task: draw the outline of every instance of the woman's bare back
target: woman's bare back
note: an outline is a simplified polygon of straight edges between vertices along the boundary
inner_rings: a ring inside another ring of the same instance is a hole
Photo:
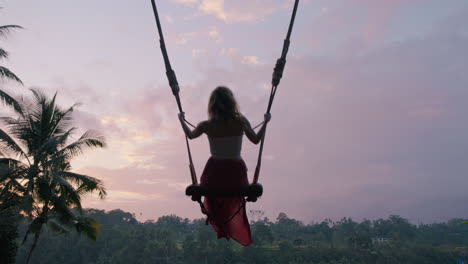
[[[237,119],[229,119],[225,120],[211,120],[205,121],[206,123],[206,128],[205,133],[210,137],[221,137],[240,136],[242,135],[244,130],[243,127],[242,123]]]

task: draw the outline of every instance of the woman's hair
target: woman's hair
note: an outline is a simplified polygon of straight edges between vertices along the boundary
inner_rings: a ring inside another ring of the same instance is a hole
[[[239,112],[238,105],[232,92],[229,88],[222,86],[218,86],[211,94],[209,101],[208,108],[208,115],[210,120],[216,120],[234,118],[238,118]]]

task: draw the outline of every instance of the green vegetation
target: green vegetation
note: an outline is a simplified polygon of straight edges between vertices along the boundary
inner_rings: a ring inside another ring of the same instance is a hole
[[[22,84],[21,79],[6,67],[0,65],[0,79],[5,80],[11,80],[16,82]],[[15,99],[13,98],[1,89],[0,90],[0,101],[7,105],[12,107],[19,112],[19,106]],[[0,27],[0,38],[5,38],[12,30],[17,29],[22,27],[16,25],[4,25]],[[0,60],[8,59],[9,55],[7,51],[0,47]]]
[[[443,223],[417,226],[398,216],[372,221],[366,220],[359,223],[345,217],[336,223],[329,220],[320,223],[304,224],[281,213],[274,223],[265,217],[256,217],[262,212],[253,212],[252,219],[257,219],[251,224],[254,243],[251,247],[242,247],[233,241],[217,240],[215,233],[210,226],[205,225],[204,219],[191,220],[173,216],[164,216],[155,221],[138,222],[132,214],[118,210],[107,212],[90,208],[86,213],[101,224],[101,232],[95,243],[73,232],[65,236],[46,230],[34,256],[34,263],[94,263],[98,264],[111,263],[236,263],[313,263],[321,264],[386,263],[455,263],[458,258],[468,258],[458,246],[468,245],[468,226],[460,223],[465,220],[458,219]],[[18,252],[18,263],[23,263],[27,255],[27,247],[21,247]],[[377,236],[388,238],[386,242],[376,243],[371,240]],[[26,232],[26,226],[22,226],[20,233]]]
[[[65,233],[72,229],[84,233],[93,240],[97,239],[99,228],[98,223],[93,219],[82,215],[81,200],[81,195],[89,193],[97,192],[101,198],[107,194],[101,181],[92,177],[71,172],[70,162],[72,158],[83,154],[84,149],[105,147],[104,138],[94,130],[87,130],[77,141],[71,141],[71,137],[77,129],[71,126],[73,107],[63,110],[56,105],[55,96],[51,99],[36,90],[31,90],[33,94],[33,101],[19,101],[16,116],[2,117],[0,121],[6,126],[7,130],[0,129],[0,158],[8,163],[0,169],[0,210],[3,224],[3,218],[8,219],[7,223],[14,225],[10,216],[15,211],[27,216],[28,222],[28,228],[24,235],[25,242],[29,235],[33,235],[33,241],[28,254],[28,262],[38,242],[39,237],[44,226],[48,225],[51,230],[58,232]]]
[[[16,242],[16,238],[18,237],[18,223],[17,210],[11,209],[4,209],[0,210],[0,263],[14,263],[15,259],[16,253],[18,246]]]
[[[16,206],[19,200],[17,195],[9,190],[4,188],[0,182],[0,263],[14,263],[17,247],[15,240],[18,234],[17,229],[17,221],[18,209]],[[5,80],[10,80],[22,84],[22,80],[6,67],[0,65],[0,78],[2,82]],[[19,111],[20,109],[19,105],[11,96],[1,89],[0,90],[0,101],[6,105],[11,107]],[[5,38],[13,29],[17,29],[22,27],[15,25],[4,25],[0,27],[0,38]],[[9,53],[4,49],[0,47],[0,60],[4,61],[9,58]],[[6,173],[6,169],[0,166],[0,179],[4,177]],[[0,148],[0,158],[2,155],[2,148]]]
[[[0,77],[18,82],[22,84],[22,81],[12,72],[7,68],[3,66],[0,66]],[[22,28],[20,26],[16,25],[2,25],[4,26],[0,26],[0,37],[4,37],[8,34],[14,29]],[[8,52],[1,48],[0,49],[0,59],[3,60],[8,58]]]

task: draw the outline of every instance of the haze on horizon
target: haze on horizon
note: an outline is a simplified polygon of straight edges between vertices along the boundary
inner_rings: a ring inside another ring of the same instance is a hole
[[[445,221],[457,217],[468,218],[468,103],[468,28],[468,2],[461,0],[446,1],[430,0],[302,0],[299,7],[285,70],[272,110],[272,121],[268,128],[260,181],[264,187],[264,195],[256,204],[248,204],[248,209],[265,211],[272,220],[281,212],[305,222],[351,217],[356,220],[382,218],[394,214],[419,222]],[[1,43],[11,54],[7,66],[24,81],[24,88],[10,83],[1,84],[11,93],[27,95],[29,87],[38,87],[50,95],[57,91],[60,104],[66,106],[79,102],[83,104],[76,110],[76,125],[83,129],[98,129],[106,136],[109,146],[106,150],[90,151],[73,163],[75,170],[104,180],[109,194],[105,201],[88,196],[83,206],[109,210],[118,208],[135,213],[140,221],[170,214],[192,218],[203,217],[197,205],[183,194],[190,180],[182,130],[177,119],[177,108],[167,83],[150,1],[92,0],[73,1],[47,0],[39,1],[1,0],[0,23],[21,25],[25,29],[16,31]],[[272,70],[281,50],[293,4],[291,0],[227,1],[220,0],[172,0],[157,1],[170,58],[181,87],[181,96],[187,118],[196,123],[206,118],[206,107],[210,91],[219,85],[229,86],[234,92],[243,112],[254,123],[260,122],[266,109]],[[196,168],[199,176],[209,155],[207,139],[192,140]],[[245,141],[243,155],[252,176],[258,148]]]

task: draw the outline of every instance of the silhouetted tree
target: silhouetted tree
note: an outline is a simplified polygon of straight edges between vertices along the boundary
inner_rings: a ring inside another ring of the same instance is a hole
[[[7,67],[0,65],[0,78],[14,81],[18,83],[22,84],[22,82],[19,77],[18,77],[11,71]],[[0,90],[0,101],[4,102],[5,104],[14,108],[18,111],[21,110],[16,100],[1,89]],[[12,30],[22,28],[17,25],[4,25],[0,27],[0,38],[5,38]],[[4,60],[9,57],[9,53],[1,47],[0,49],[0,60]]]
[[[296,263],[300,264],[317,263],[325,264],[400,263],[423,263],[427,264],[446,263],[456,263],[456,258],[463,258],[462,245],[468,245],[467,225],[462,225],[463,219],[455,219],[445,223],[421,225],[413,229],[415,236],[399,240],[397,244],[392,242],[375,245],[371,242],[372,234],[376,233],[372,222],[368,220],[358,223],[348,217],[336,222],[327,221],[319,223],[293,225],[297,230],[290,230],[298,234],[302,232],[301,236],[292,237],[292,240],[274,239],[283,237],[276,232],[281,229],[279,221],[272,222],[258,219],[252,224],[252,230],[258,226],[268,226],[273,237],[272,241],[263,240],[261,246],[257,245],[258,241],[257,233],[253,233],[254,244],[248,247],[243,247],[233,241],[218,240],[211,227],[206,225],[203,218],[191,221],[172,215],[164,216],[155,221],[137,222],[131,213],[116,210],[109,212],[93,209],[84,211],[90,217],[97,219],[101,222],[101,234],[95,243],[79,237],[75,232],[63,237],[45,229],[35,254],[36,263],[58,264],[63,263],[77,264],[82,263],[110,264],[129,263],[169,263],[173,264],[250,263],[260,264],[281,263]],[[400,225],[391,224],[403,222],[394,217],[389,217],[383,221],[389,225],[388,234],[399,232]],[[334,247],[330,248],[328,238],[316,235],[324,232],[337,233]],[[26,249],[19,248],[18,263],[23,263],[28,253]],[[446,235],[436,230],[445,230]],[[288,220],[298,220],[283,217]]]
[[[0,184],[5,188],[22,195],[22,211],[32,220],[24,237],[25,242],[29,235],[35,235],[27,261],[28,263],[38,241],[43,226],[47,224],[52,230],[63,233],[72,227],[79,232],[83,232],[92,239],[96,240],[99,227],[96,221],[90,218],[81,216],[81,196],[87,193],[97,192],[102,199],[106,194],[105,189],[101,181],[89,176],[71,172],[71,159],[82,154],[85,148],[105,147],[104,138],[95,131],[91,130],[87,131],[76,141],[70,143],[70,137],[77,130],[72,125],[72,118],[73,106],[65,110],[58,107],[55,102],[56,96],[50,99],[42,93],[36,90],[31,90],[33,94],[33,102],[20,102],[16,117],[4,117],[0,119],[8,128],[9,132],[0,129],[0,146],[2,156],[8,155],[17,158],[15,168],[8,174],[0,179]],[[73,213],[72,208],[75,208],[78,214]]]

